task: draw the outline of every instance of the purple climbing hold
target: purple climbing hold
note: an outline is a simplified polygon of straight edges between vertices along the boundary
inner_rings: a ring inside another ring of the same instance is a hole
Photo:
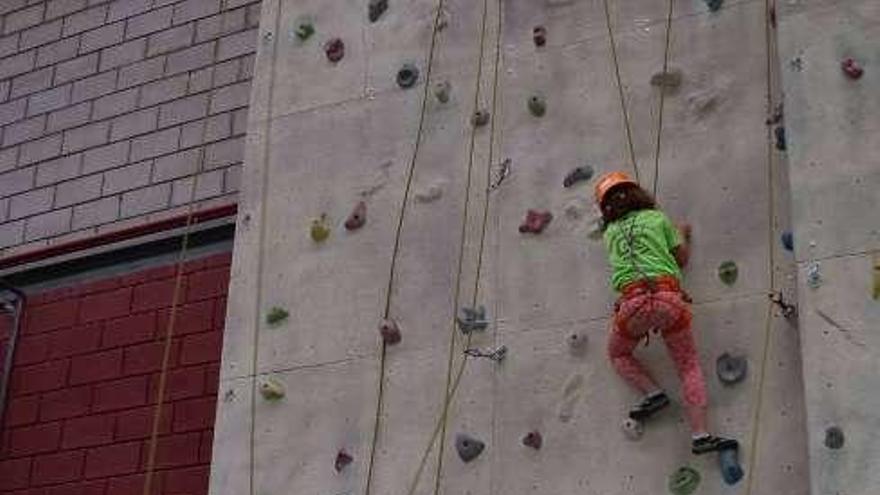
[[[841,63],[841,68],[844,73],[851,79],[857,80],[862,76],[864,72],[862,68],[854,59],[850,58],[845,58]]]
[[[345,46],[343,41],[339,38],[334,38],[325,43],[325,53],[327,58],[330,62],[335,63],[339,62],[344,56],[345,50]]]
[[[383,342],[387,345],[394,345],[398,343],[402,340],[402,335],[396,322],[391,319],[385,319],[380,323],[379,329]]]
[[[531,448],[536,450],[540,450],[542,446],[543,441],[542,436],[539,431],[531,431],[524,436],[522,440],[523,445]]]
[[[344,225],[346,229],[350,231],[360,229],[366,223],[366,204],[364,201],[360,201],[349,216]]]
[[[337,454],[334,465],[336,471],[340,472],[347,466],[353,462],[354,458],[343,449],[340,449]]]
[[[519,232],[524,233],[540,234],[549,224],[553,217],[551,212],[542,210],[533,210],[531,209],[527,211],[525,220],[519,227]]]

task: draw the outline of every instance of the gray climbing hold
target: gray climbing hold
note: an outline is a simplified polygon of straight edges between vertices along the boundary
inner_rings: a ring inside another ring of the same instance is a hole
[[[576,168],[566,175],[563,182],[563,186],[567,188],[571,187],[580,182],[588,181],[594,176],[594,169],[589,165],[585,165]]]
[[[279,383],[271,378],[267,377],[260,383],[259,388],[260,394],[265,400],[270,401],[278,400],[284,397],[285,393],[283,386]]]
[[[740,382],[747,376],[747,357],[740,355],[732,355],[725,352],[718,357],[716,361],[716,373],[720,381],[726,385],[732,385]]]
[[[721,263],[718,269],[718,274],[719,278],[724,284],[729,285],[733,285],[736,281],[738,277],[738,268],[735,262],[729,260]]]
[[[476,308],[468,307],[462,307],[459,316],[457,316],[457,321],[463,334],[468,334],[474,331],[480,331],[485,330],[488,326],[488,321],[486,318],[486,307],[482,305]]]
[[[444,80],[439,82],[435,84],[434,89],[434,94],[437,99],[440,103],[446,103],[450,100],[451,85],[449,81]]]
[[[527,105],[530,112],[533,116],[538,117],[542,117],[546,112],[546,104],[545,100],[542,96],[538,95],[532,95],[528,100]]]
[[[403,65],[397,74],[396,79],[398,86],[403,89],[407,89],[413,87],[419,79],[419,71],[417,67],[410,63],[408,63]]]
[[[705,2],[710,11],[714,12],[718,11],[722,7],[723,1],[724,0],[705,0]]]
[[[577,356],[581,356],[586,353],[588,338],[586,333],[582,332],[571,332],[567,338],[567,342],[569,347],[570,353]]]
[[[388,8],[388,0],[370,0],[368,7],[368,17],[370,22],[373,23],[377,21]]]
[[[682,71],[678,69],[667,69],[667,72],[660,72],[653,74],[650,80],[650,85],[663,89],[672,91],[678,88],[681,84],[683,78]]]
[[[483,452],[485,445],[483,442],[467,434],[460,433],[456,435],[455,444],[456,451],[463,462],[468,463],[474,460]]]
[[[845,438],[843,430],[837,426],[831,426],[826,429],[825,434],[824,445],[829,449],[836,450],[840,449],[844,446]]]
[[[634,441],[639,440],[643,436],[644,430],[643,424],[640,421],[626,417],[621,424],[621,428],[623,432],[627,439]]]
[[[668,490],[674,495],[690,495],[696,490],[701,480],[699,472],[689,466],[682,466],[670,475],[668,482]]]
[[[724,481],[729,485],[734,485],[742,479],[744,475],[744,472],[739,462],[738,455],[738,446],[731,448],[721,449],[718,454],[719,466]]]
[[[490,118],[490,113],[486,110],[477,110],[471,118],[471,122],[474,127],[480,127],[485,126],[489,122]]]

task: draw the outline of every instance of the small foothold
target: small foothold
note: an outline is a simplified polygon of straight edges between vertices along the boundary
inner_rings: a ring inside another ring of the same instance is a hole
[[[269,311],[266,317],[266,322],[270,325],[276,325],[286,320],[289,316],[289,312],[282,308],[278,307],[272,307]]]
[[[744,475],[744,472],[739,462],[738,455],[738,446],[735,447],[723,449],[719,451],[718,455],[719,465],[723,480],[729,485],[734,485],[742,479]]]
[[[325,53],[328,60],[333,63],[336,63],[341,60],[344,56],[345,50],[345,46],[343,41],[339,38],[334,38],[325,43]]]
[[[726,385],[732,385],[740,382],[746,377],[747,371],[747,360],[745,356],[739,355],[732,355],[728,353],[723,353],[716,359],[716,373],[720,381]]]
[[[812,262],[807,268],[807,283],[811,288],[816,289],[821,285],[822,281],[822,277],[820,271],[820,265],[816,262]]]
[[[538,95],[532,95],[528,100],[527,106],[531,114],[536,117],[542,117],[546,112],[546,103],[543,97]]]
[[[486,110],[477,110],[471,118],[471,122],[474,127],[480,127],[485,126],[489,122],[490,118],[490,113]]]
[[[455,439],[455,446],[459,456],[463,462],[468,463],[475,459],[483,452],[485,445],[483,442],[466,434],[458,434]]]
[[[353,462],[353,457],[344,450],[340,449],[337,454],[334,464],[335,470],[340,473],[344,468]]]
[[[435,84],[434,89],[434,94],[437,100],[441,103],[446,103],[450,100],[451,85],[449,81],[444,80],[439,82]]]
[[[780,151],[784,151],[787,149],[786,132],[784,126],[777,126],[774,131],[774,133],[776,140],[775,145],[776,149]]]
[[[373,23],[377,21],[388,8],[388,0],[370,0],[368,7],[368,17],[370,22]]]
[[[547,32],[545,27],[541,26],[537,26],[533,28],[533,41],[536,46],[541,47],[546,44],[546,36]]]
[[[415,193],[415,198],[417,202],[422,203],[428,203],[438,200],[442,195],[442,187],[438,184],[431,184],[426,188]]]
[[[314,219],[311,226],[310,233],[313,240],[314,241],[319,243],[325,241],[329,236],[330,230],[326,223],[326,215],[322,214],[319,219]]]
[[[407,63],[402,66],[398,72],[396,78],[397,83],[400,88],[405,89],[413,87],[419,79],[419,70],[415,65]]]
[[[551,222],[553,217],[551,212],[540,210],[530,210],[527,211],[525,220],[519,227],[519,233],[525,233],[540,234],[547,226]]]
[[[531,431],[524,436],[522,440],[523,445],[531,448],[535,450],[540,450],[542,446],[543,440],[542,435],[537,431]]]
[[[580,332],[573,332],[567,337],[567,341],[571,354],[576,355],[583,355],[586,351],[588,340],[586,333]]]
[[[571,187],[580,182],[588,181],[594,176],[594,170],[589,164],[576,168],[567,174],[564,179],[563,184],[565,188]]]
[[[831,426],[826,429],[825,434],[824,445],[829,449],[836,450],[840,449],[844,446],[845,438],[843,430],[837,426]]]
[[[793,241],[793,235],[791,231],[784,231],[781,235],[781,242],[784,248],[788,251],[793,251],[794,247]]]
[[[273,37],[273,36],[272,32],[268,31],[263,34],[263,39],[264,43],[272,42],[271,41]]]
[[[669,69],[665,72],[658,72],[651,76],[650,83],[652,85],[663,89],[674,90],[680,86],[683,78],[682,71],[677,69]]]
[[[360,229],[366,222],[366,204],[364,201],[360,201],[349,216],[344,225],[346,229],[350,231]]]
[[[644,430],[644,426],[640,421],[626,417],[621,424],[622,430],[627,439],[634,441],[638,440],[643,436]]]
[[[735,262],[727,260],[721,263],[718,269],[718,275],[720,280],[725,284],[729,286],[735,283],[738,277],[738,268]]]
[[[265,378],[259,386],[260,393],[265,400],[274,401],[283,398],[285,394],[283,386],[271,378]]]
[[[704,0],[707,6],[711,12],[714,12],[719,11],[723,3],[723,0]]]
[[[462,307],[460,311],[460,315],[457,316],[457,321],[463,334],[468,334],[474,331],[480,331],[485,330],[488,326],[488,321],[486,317],[486,310],[485,306],[481,305],[475,308],[469,307]]]
[[[315,29],[312,23],[306,22],[301,22],[295,29],[295,34],[301,41],[305,41],[311,37],[315,33]]]
[[[683,466],[678,469],[669,477],[668,486],[670,492],[675,495],[690,495],[696,490],[701,480],[700,474],[694,469],[688,466]]]
[[[857,80],[862,76],[864,71],[861,67],[856,61],[851,58],[845,58],[841,63],[841,68],[844,73],[851,79]]]
[[[389,319],[385,319],[380,324],[379,329],[383,342],[387,345],[394,345],[398,343],[402,340],[402,336],[396,321]]]

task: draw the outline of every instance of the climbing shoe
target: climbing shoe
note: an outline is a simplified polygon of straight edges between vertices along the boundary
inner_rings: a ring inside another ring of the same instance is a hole
[[[694,439],[692,443],[692,453],[698,455],[712,452],[739,448],[737,440],[710,435],[706,435],[701,437]]]
[[[660,392],[646,397],[629,411],[629,417],[634,420],[639,421],[643,421],[670,404],[668,396],[664,392]]]

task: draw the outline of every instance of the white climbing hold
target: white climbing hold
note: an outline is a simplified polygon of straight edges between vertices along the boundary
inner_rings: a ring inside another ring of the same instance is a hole
[[[259,390],[264,399],[269,401],[276,400],[283,398],[285,394],[283,386],[278,382],[271,378],[267,377],[259,384]]]
[[[435,182],[420,190],[416,191],[415,196],[416,201],[420,203],[429,203],[437,200],[442,197],[443,189],[442,184],[438,182]]]
[[[807,277],[807,284],[813,289],[817,289],[821,285],[822,281],[822,277],[820,271],[820,266],[818,262],[812,262],[807,268],[806,279]]]

